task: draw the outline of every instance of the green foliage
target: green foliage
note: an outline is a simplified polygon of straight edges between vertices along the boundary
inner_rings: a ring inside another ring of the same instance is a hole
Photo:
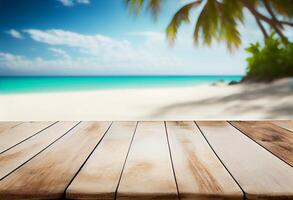
[[[266,38],[268,34],[264,25],[265,25],[273,29],[285,42],[287,39],[283,33],[284,25],[293,27],[292,16],[293,18],[293,0],[194,0],[182,6],[174,15],[166,29],[166,34],[170,43],[174,43],[177,34],[180,27],[183,23],[189,23],[190,21],[189,14],[195,9],[199,10],[199,15],[193,23],[194,27],[193,39],[195,44],[201,42],[209,46],[211,45],[213,41],[224,42],[227,44],[227,48],[231,51],[238,48],[241,44],[241,36],[238,25],[242,23],[243,25],[244,11],[246,8],[255,18],[259,27]],[[142,10],[145,10],[149,12],[156,18],[164,4],[168,0],[124,0],[129,9],[130,12],[136,15]],[[264,15],[263,10],[266,10]]]
[[[219,41],[226,41],[227,47],[231,52],[235,48],[239,47],[241,43],[240,35],[237,28],[237,22],[242,22],[243,18],[242,8],[243,6],[238,1],[224,0],[220,3],[217,1],[211,0],[207,0],[197,20],[195,27],[194,36],[194,41],[196,45],[201,35],[204,44],[211,45],[213,38]]]
[[[161,6],[161,1],[163,0],[146,0],[148,1],[142,0],[124,0],[126,4],[129,8],[130,13],[134,13],[135,15],[139,15],[138,14],[143,7],[145,3],[146,5],[146,9],[151,12],[151,13],[154,17],[156,19],[159,13]]]
[[[180,8],[174,15],[166,29],[166,33],[167,37],[172,44],[175,40],[180,26],[184,23],[190,23],[190,13],[195,9],[199,9],[199,14],[194,22],[194,28],[193,39],[195,44],[202,43],[210,46],[213,41],[225,42],[229,50],[232,51],[241,45],[241,35],[238,29],[238,25],[244,22],[244,9],[247,9],[254,17],[258,25],[264,36],[265,40],[263,47],[258,43],[253,44],[245,50],[252,54],[248,59],[247,79],[257,81],[269,81],[278,78],[293,76],[293,43],[288,41],[286,37],[282,32],[285,26],[293,27],[293,0],[193,0]],[[130,11],[136,15],[144,9],[152,14],[156,18],[166,0],[124,0]],[[274,34],[267,38],[269,34],[267,29],[270,29],[276,32],[279,38],[274,37]],[[266,15],[262,12],[265,10]],[[268,27],[266,29],[264,25]]]
[[[273,6],[273,7],[277,13],[284,16],[288,18],[292,18],[293,16],[293,1],[291,0],[271,0],[271,2]]]
[[[265,40],[264,45],[260,45],[258,42],[249,46],[251,47],[246,48],[246,51],[250,53],[251,57],[247,58],[248,65],[247,70],[247,79],[255,81],[270,81],[274,79],[293,76],[293,43],[291,42],[284,44],[280,41],[282,40],[274,37],[274,34],[273,34]]]
[[[182,23],[188,23],[190,22],[189,15],[190,10],[194,7],[198,5],[199,5],[199,3],[193,2],[184,6],[177,11],[173,17],[171,21],[166,29],[167,38],[168,38],[171,43],[173,43],[174,42],[176,38],[177,32]]]

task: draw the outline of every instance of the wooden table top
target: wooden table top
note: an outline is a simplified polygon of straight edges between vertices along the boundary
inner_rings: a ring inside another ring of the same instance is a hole
[[[75,199],[201,199],[293,199],[293,120],[282,121],[142,121],[138,122],[132,121],[125,122],[91,121],[73,122],[69,121],[47,122],[0,122],[0,199],[58,199],[62,198]]]

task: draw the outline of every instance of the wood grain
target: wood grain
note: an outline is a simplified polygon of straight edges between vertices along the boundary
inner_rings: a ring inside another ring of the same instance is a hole
[[[41,131],[54,123],[55,122],[26,122],[12,128],[4,130],[3,132],[0,132],[0,153],[1,153],[10,148],[16,144],[37,133]]]
[[[272,152],[272,153],[292,166],[293,166],[293,136],[292,132],[289,131],[271,123],[267,122],[258,122],[249,121],[245,122],[231,122],[233,126],[234,126],[240,130],[245,134],[254,140],[265,148]]]
[[[68,188],[66,192],[66,197],[72,199],[114,199],[116,190],[129,147],[132,138],[136,127],[136,122],[114,122],[109,130],[99,145],[93,153],[89,159],[73,181]]]
[[[174,168],[179,192],[180,199],[211,199],[215,198],[224,199],[243,199],[243,195],[241,189],[222,165],[196,126],[194,122],[166,122]]]
[[[176,185],[172,169],[172,166],[169,152],[166,134],[163,122],[139,122],[126,163],[125,168],[122,174],[121,181],[118,188],[117,197],[119,199],[178,199]]]
[[[278,120],[276,121],[271,121],[271,123],[272,123],[279,126],[292,132],[293,135],[293,121],[291,120]]]
[[[22,123],[23,122],[0,122],[0,135],[2,131],[3,132],[9,129],[11,129]]]
[[[58,122],[52,126],[33,137],[32,137],[20,144],[5,152],[0,155],[0,180],[5,176],[21,165],[53,142],[64,134],[74,126],[78,122]]]
[[[244,191],[247,199],[293,199],[293,168],[273,155],[250,139],[226,122],[197,122],[200,128],[214,150],[227,168],[240,185]]]
[[[7,199],[19,198],[42,199],[52,199],[61,198],[70,182],[102,137],[110,125],[110,122],[82,122],[54,144],[40,154],[35,157],[23,166],[5,178],[0,183],[0,199],[6,198]]]

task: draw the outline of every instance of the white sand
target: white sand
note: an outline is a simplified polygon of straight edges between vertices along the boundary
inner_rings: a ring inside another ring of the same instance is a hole
[[[232,86],[215,86],[207,85],[188,87],[158,88],[105,90],[68,92],[17,94],[0,94],[0,120],[89,120],[183,120],[206,119],[212,120],[219,119],[293,119],[293,79],[283,79],[270,84],[243,84]]]

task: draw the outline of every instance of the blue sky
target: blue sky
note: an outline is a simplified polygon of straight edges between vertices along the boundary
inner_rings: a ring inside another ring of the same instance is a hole
[[[232,55],[227,51],[224,44],[215,44],[210,48],[202,46],[194,47],[192,40],[192,24],[183,26],[180,30],[175,44],[171,48],[165,38],[165,29],[174,12],[187,0],[167,0],[162,12],[156,22],[146,13],[142,13],[137,18],[129,14],[122,0],[0,0],[0,75],[204,75],[242,75],[245,71],[245,59],[248,55],[243,49],[251,42],[261,39],[261,35],[257,30],[252,17],[247,15],[246,28],[240,27],[244,45]]]

